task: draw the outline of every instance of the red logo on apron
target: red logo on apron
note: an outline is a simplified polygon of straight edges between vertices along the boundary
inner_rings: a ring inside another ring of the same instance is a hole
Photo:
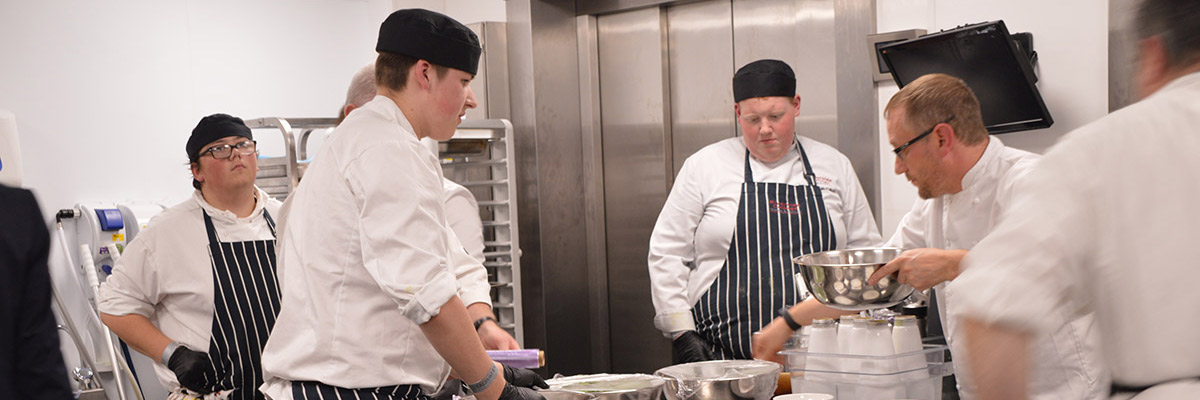
[[[801,204],[778,202],[770,199],[769,204],[769,212],[775,213],[794,214],[801,214]]]

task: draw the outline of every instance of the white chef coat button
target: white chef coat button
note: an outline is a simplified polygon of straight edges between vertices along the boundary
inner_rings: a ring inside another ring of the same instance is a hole
[[[972,204],[975,205],[979,204],[981,201],[981,199],[979,198],[975,198],[972,200]]]

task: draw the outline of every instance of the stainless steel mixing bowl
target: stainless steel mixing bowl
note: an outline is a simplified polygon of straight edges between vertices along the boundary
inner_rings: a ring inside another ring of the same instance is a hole
[[[823,304],[837,309],[853,311],[887,307],[900,303],[913,293],[914,287],[897,282],[895,274],[883,278],[875,285],[867,285],[867,280],[874,272],[899,255],[903,249],[893,248],[863,248],[813,253],[794,258],[793,262],[799,266],[809,293]]]
[[[660,400],[664,379],[657,376],[642,374],[594,374],[563,377],[546,380],[552,390],[578,392],[593,396],[594,400]]]
[[[561,390],[538,390],[538,393],[542,395],[546,400],[594,400],[595,396],[591,394],[573,391]]]
[[[774,394],[782,366],[772,362],[757,360],[722,360],[680,364],[660,369],[654,374],[666,378],[663,392],[669,400],[769,400]]]

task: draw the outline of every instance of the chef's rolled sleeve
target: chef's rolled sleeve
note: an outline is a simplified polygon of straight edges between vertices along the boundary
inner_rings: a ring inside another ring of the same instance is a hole
[[[483,265],[474,257],[467,253],[465,246],[461,245],[457,236],[451,230],[449,239],[450,243],[449,261],[451,265],[455,266],[453,269],[459,285],[458,295],[465,306],[480,303],[491,306],[491,286],[488,281],[487,272]]]
[[[158,269],[154,264],[154,258],[146,245],[146,240],[132,242],[125,250],[110,274],[100,286],[97,310],[105,314],[120,316],[132,314],[137,314],[149,318],[153,317],[155,306],[163,299],[159,296]]]
[[[419,152],[418,143],[388,142],[366,149],[348,165],[345,175],[359,205],[359,222],[362,234],[360,238],[365,268],[381,289],[394,300],[404,316],[418,324],[423,324],[439,312],[442,305],[457,293],[458,285],[446,256],[450,240],[444,222],[440,175],[420,159],[431,155]]]

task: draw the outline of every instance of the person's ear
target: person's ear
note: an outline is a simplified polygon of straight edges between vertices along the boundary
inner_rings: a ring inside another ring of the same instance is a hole
[[[200,165],[199,161],[190,163],[190,169],[194,180],[203,183],[204,181],[203,177],[200,173]]]
[[[734,105],[735,117],[736,119],[740,119],[740,108],[738,103],[735,103]]]
[[[801,98],[798,94],[793,97],[792,101],[792,105],[794,109],[794,113],[798,115],[800,111],[801,102]]]
[[[938,152],[943,156],[949,153],[957,141],[956,133],[952,125],[948,123],[939,123],[934,129],[934,135],[937,142]]]
[[[415,82],[422,90],[429,90],[432,86],[432,76],[435,72],[432,64],[425,60],[419,59],[410,70],[411,74],[409,78],[409,82]]]

